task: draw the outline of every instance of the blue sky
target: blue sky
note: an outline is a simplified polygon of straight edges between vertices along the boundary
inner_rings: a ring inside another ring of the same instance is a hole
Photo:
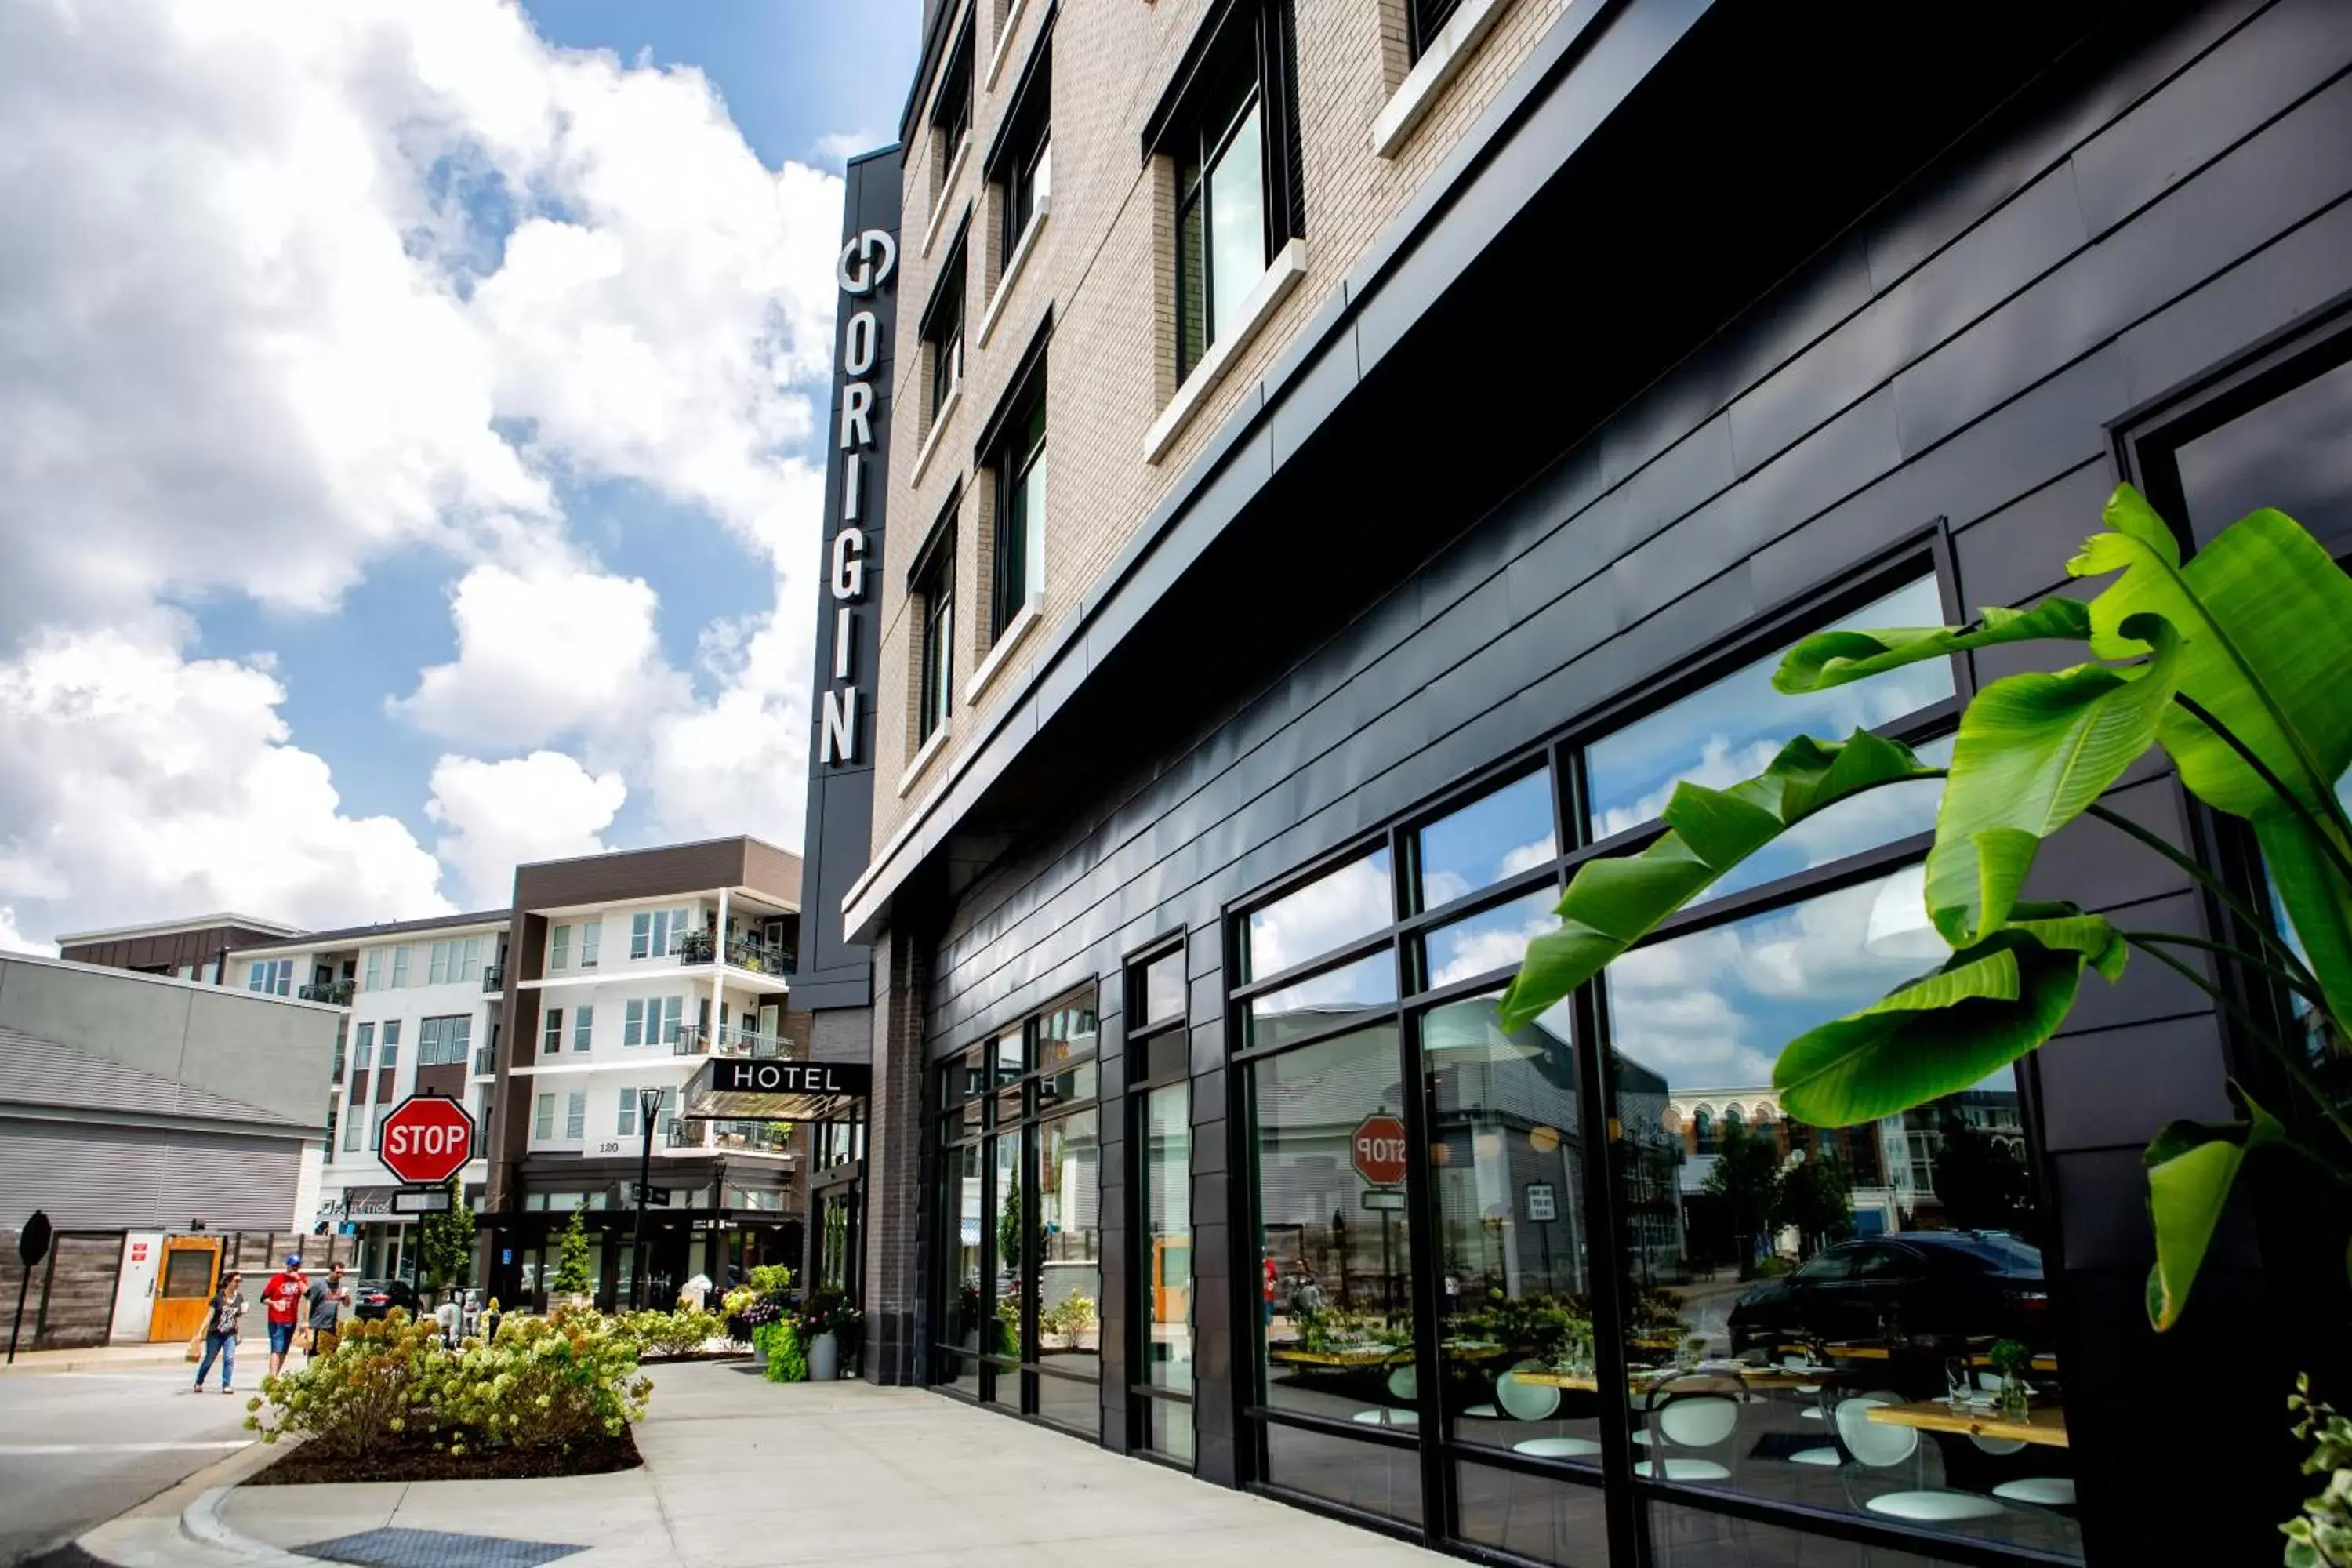
[[[0,201],[54,216],[37,235],[0,233],[0,276],[28,330],[0,365],[0,425],[45,433],[40,462],[0,500],[0,531],[19,545],[0,583],[0,943],[222,908],[321,926],[482,903],[514,860],[744,830],[797,847],[842,162],[893,138],[918,50],[920,2],[457,0],[433,8],[374,0],[291,9],[217,0],[198,29],[175,0],[122,0],[79,13],[26,13],[0,67],[0,137],[22,154],[0,173]]]

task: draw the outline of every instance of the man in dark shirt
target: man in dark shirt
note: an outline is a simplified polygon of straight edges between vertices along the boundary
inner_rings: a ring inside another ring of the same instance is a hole
[[[307,1299],[311,1340],[307,1355],[311,1362],[332,1352],[338,1338],[341,1316],[349,1300],[349,1288],[343,1284],[343,1264],[331,1263],[326,1279],[310,1285]]]

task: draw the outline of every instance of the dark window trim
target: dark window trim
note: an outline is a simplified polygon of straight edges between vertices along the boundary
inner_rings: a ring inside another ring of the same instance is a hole
[[[1402,0],[1406,16],[1408,57],[1416,63],[1424,55],[1434,38],[1460,8],[1461,0]],[[1433,11],[1436,13],[1433,17],[1426,14]]]
[[[917,592],[917,585],[930,577],[942,548],[950,548],[961,500],[961,483],[960,479],[951,489],[919,547],[911,553],[907,577],[910,596]]]
[[[1051,54],[1055,25],[1058,17],[1059,0],[1049,3],[1021,72],[1008,96],[1000,122],[982,160],[983,183],[1000,183],[1003,164],[1017,142],[1024,139],[1027,117],[1034,113],[1045,120],[1050,135]],[[1045,98],[1033,101],[1033,93],[1044,92]]]
[[[924,121],[934,129],[945,130],[942,111],[949,107],[945,94],[959,65],[965,70],[966,122],[963,134],[970,135],[976,122],[979,89],[976,45],[976,14],[978,0],[971,0],[961,8],[961,25],[940,55],[940,68],[930,91]],[[954,149],[952,144],[947,150],[951,156]]]
[[[987,627],[990,645],[993,647],[1031,601],[1027,574],[1031,533],[1040,528],[1044,519],[1022,515],[1019,559],[1005,545],[1013,513],[1030,471],[1049,443],[1045,433],[1033,444],[1027,440],[1029,429],[1041,415],[1049,384],[1042,361],[1023,367],[1019,400],[1003,405],[1008,417],[1003,428],[1003,440],[982,465],[991,473],[994,505]]]
[[[919,321],[919,341],[930,342],[940,319],[951,306],[959,312],[959,330],[967,324],[964,313],[970,292],[967,243],[971,222],[971,207],[968,203],[943,253]],[[955,287],[949,287],[951,274],[955,275]]]
[[[975,438],[973,456],[975,466],[988,467],[996,448],[1003,443],[1014,419],[1026,411],[1028,396],[1038,378],[1044,374],[1055,324],[1054,309],[1049,305],[1014,364],[999,396]]]

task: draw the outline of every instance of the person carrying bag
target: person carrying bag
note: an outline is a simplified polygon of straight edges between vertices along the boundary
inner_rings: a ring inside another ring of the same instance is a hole
[[[240,1321],[248,1307],[241,1293],[241,1272],[232,1269],[225,1275],[208,1308],[203,1330],[198,1331],[205,1345],[192,1391],[203,1393],[205,1380],[217,1358],[221,1367],[221,1393],[233,1394],[234,1362]],[[189,1348],[194,1360],[194,1344]]]

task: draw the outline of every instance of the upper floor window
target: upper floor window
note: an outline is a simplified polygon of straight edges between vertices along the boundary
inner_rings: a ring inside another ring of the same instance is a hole
[[[693,910],[688,907],[671,910],[639,911],[632,916],[630,958],[636,959],[673,955],[677,952],[692,921]]]
[[[1018,86],[988,163],[988,179],[1001,193],[997,243],[1000,266],[1009,263],[1034,219],[1047,205],[1051,186],[1050,127],[1051,70],[1051,36],[1041,40]]]
[[[426,1018],[421,1021],[417,1060],[420,1067],[461,1064],[466,1062],[469,1055],[472,1017],[467,1015]]]
[[[247,966],[247,985],[249,991],[285,997],[290,991],[293,963],[290,959],[256,961]]]
[[[572,927],[568,924],[560,924],[553,927],[551,934],[550,968],[551,972],[560,973],[568,971],[571,965]]]
[[[409,944],[402,944],[393,949],[392,986],[395,988],[404,987],[409,984],[412,950]]]
[[[1159,114],[1150,145],[1172,158],[1175,178],[1174,285],[1176,372],[1179,384],[1240,323],[1243,308],[1274,255],[1278,238],[1299,233],[1299,188],[1295,175],[1292,49],[1285,6],[1264,0],[1237,0],[1192,52]]]
[[[966,245],[960,236],[944,264],[920,326],[927,380],[926,427],[933,426],[943,416],[950,398],[961,384],[965,331]]]
[[[383,1071],[390,1072],[397,1067],[402,1028],[401,1023],[397,1020],[385,1022],[383,1026],[379,1065]]]
[[[1042,375],[1027,396],[1026,409],[1012,417],[992,463],[996,485],[992,569],[990,642],[1003,636],[1024,607],[1043,595],[1046,479],[1046,416],[1045,390]]]
[[[601,936],[601,919],[583,922],[579,928],[579,967],[583,969],[597,967]]]
[[[919,681],[916,731],[918,744],[927,742],[948,723],[952,705],[955,528],[951,518],[934,537],[930,545],[919,559],[910,582],[919,635],[917,653]]]
[[[948,52],[930,111],[934,204],[944,195],[958,153],[971,132],[973,118],[975,41],[970,18]]]
[[[548,1055],[560,1054],[562,1048],[563,1032],[563,1014],[561,1008],[549,1008],[546,1013],[543,1025],[542,1054]]]
[[[370,1022],[358,1025],[354,1036],[352,1063],[354,1072],[366,1072],[372,1068],[375,1023]]]
[[[1459,8],[1460,0],[1406,0],[1409,47],[1412,58],[1417,60],[1427,51],[1440,32]]]
[[[382,948],[368,950],[365,960],[363,989],[373,990],[381,988],[383,952]]]
[[[428,984],[436,984],[470,981],[479,978],[485,939],[471,937],[431,943],[429,954]]]

